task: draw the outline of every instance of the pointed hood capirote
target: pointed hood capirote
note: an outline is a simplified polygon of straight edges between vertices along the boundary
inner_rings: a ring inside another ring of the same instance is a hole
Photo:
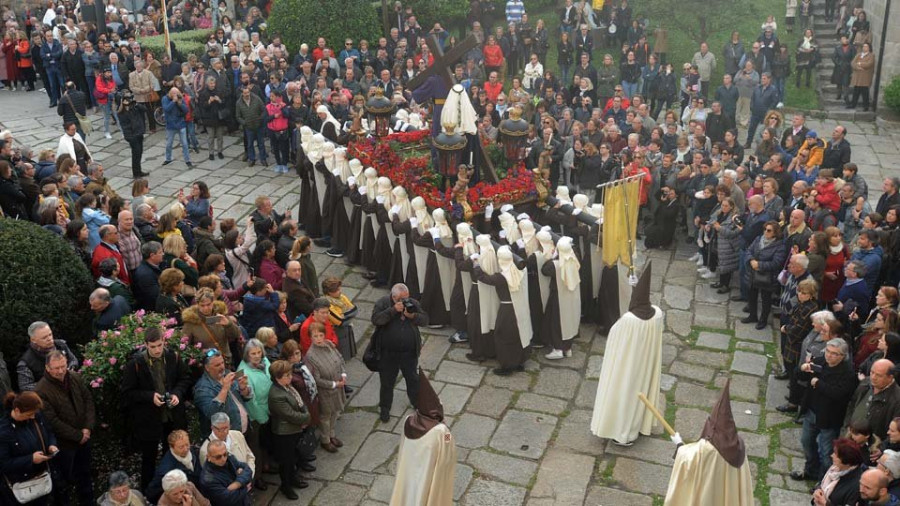
[[[636,286],[634,287],[628,310],[633,314],[642,320],[650,320],[655,314],[655,310],[650,301],[650,283],[652,267],[652,262],[649,260]]]
[[[709,441],[726,461],[735,468],[740,468],[744,463],[746,456],[745,445],[743,440],[738,433],[733,416],[730,403],[730,378],[725,385],[718,401],[713,407],[709,417],[701,433],[700,437]]]
[[[440,399],[433,389],[424,371],[420,367],[419,372],[419,389],[416,402],[416,411],[406,419],[404,427],[404,434],[409,439],[418,439],[425,435],[428,431],[443,421],[443,408]]]

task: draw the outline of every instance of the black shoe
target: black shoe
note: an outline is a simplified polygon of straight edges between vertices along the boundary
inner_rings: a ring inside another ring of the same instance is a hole
[[[190,168],[193,168],[193,166],[192,162],[186,162],[186,166]]]
[[[361,275],[364,279],[371,280],[375,279],[376,275],[374,272],[366,272]]]
[[[782,413],[794,413],[798,411],[798,406],[790,403],[787,403],[776,407],[776,410]]]
[[[751,149],[751,142],[746,142],[743,147],[745,150],[750,149]]]
[[[685,239],[685,243],[690,244],[696,241],[696,238],[694,238],[689,236]]]
[[[731,297],[730,301],[741,302],[741,301],[745,302],[748,300],[742,296],[738,295]]]
[[[147,177],[151,174],[142,171],[134,174],[133,173],[133,178],[138,178]]]
[[[387,283],[382,281],[376,280],[372,280],[370,283],[371,286],[375,288],[379,288],[383,287],[387,285]]]
[[[160,165],[165,166],[172,163],[172,160],[166,160]]]
[[[768,318],[764,318],[766,319],[760,319],[755,326],[756,330],[761,330],[765,329],[768,325]]]
[[[333,248],[326,251],[326,255],[336,258],[339,258],[344,256],[344,252],[340,250],[335,248]]]
[[[352,394],[354,390],[350,387],[345,385],[343,389],[345,394],[348,395]]]
[[[253,488],[257,490],[264,491],[268,488],[264,481],[261,479],[256,479],[253,484]]]
[[[215,159],[215,155],[214,154],[210,154],[208,158],[211,161]]]
[[[386,408],[381,408],[380,411],[380,415],[379,417],[381,422],[386,423],[389,421],[390,417],[390,410]]]
[[[493,371],[494,374],[500,376],[508,376],[512,374],[514,372],[513,369],[504,368],[500,367],[502,368],[494,368]]]
[[[790,474],[791,479],[798,481],[803,481],[812,480],[815,478],[804,471],[792,471]]]
[[[315,239],[313,242],[316,246],[321,247],[331,247],[331,242],[330,240],[322,239]]]
[[[716,293],[721,294],[726,294],[730,292],[730,288],[727,286],[725,286],[723,285],[716,290]]]
[[[317,468],[315,466],[305,462],[301,462],[298,466],[301,471],[308,472],[315,472]]]
[[[746,317],[741,319],[740,322],[746,324],[758,322],[758,319],[754,316],[748,316]]]
[[[303,479],[296,477],[292,480],[291,486],[292,488],[303,489],[307,488],[310,484]]]
[[[777,380],[783,380],[788,379],[788,374],[785,370],[781,372],[772,376]]]
[[[844,107],[847,109],[855,109],[856,106],[851,104],[849,104]]]
[[[465,355],[465,358],[471,361],[480,363],[481,362],[485,360],[483,357],[478,356],[473,353],[469,353]]]
[[[279,490],[288,499],[293,501],[298,499],[299,497],[295,491],[291,487],[282,485]],[[260,489],[263,490],[265,489]]]
[[[251,160],[249,163],[249,166],[252,167],[256,165],[256,161],[255,160]]]
[[[749,305],[745,305],[742,309],[742,312],[750,314],[751,312]]]
[[[712,288],[716,288],[717,289],[722,287],[723,285],[719,282],[718,281],[713,283],[709,286]]]
[[[220,159],[224,159],[224,156],[222,152],[219,152],[218,154],[218,158]]]

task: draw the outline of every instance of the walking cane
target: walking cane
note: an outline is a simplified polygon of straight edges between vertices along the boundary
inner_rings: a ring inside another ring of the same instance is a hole
[[[665,420],[663,416],[653,404],[649,400],[643,392],[638,392],[638,397],[655,418],[661,423],[664,429],[669,435],[672,442],[676,444],[675,454],[673,454],[673,459],[677,453],[679,447],[684,444],[680,434],[676,432],[672,426]]]

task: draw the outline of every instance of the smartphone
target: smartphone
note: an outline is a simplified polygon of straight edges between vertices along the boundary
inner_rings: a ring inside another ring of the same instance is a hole
[[[59,451],[60,450],[57,450],[53,452],[46,452],[43,454],[49,458],[53,458],[58,455]]]
[[[244,370],[240,369],[235,372],[235,380],[238,380],[245,375]]]
[[[214,316],[210,317],[206,317],[205,319],[205,323],[208,324],[217,324],[219,321],[219,316]]]

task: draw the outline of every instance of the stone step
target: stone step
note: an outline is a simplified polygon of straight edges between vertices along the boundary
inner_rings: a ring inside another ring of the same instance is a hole
[[[839,108],[824,107],[824,111],[827,115],[829,119],[840,121],[850,121],[871,122],[875,120],[875,113],[871,111],[865,112],[861,109],[857,110],[849,110],[842,106]]]

